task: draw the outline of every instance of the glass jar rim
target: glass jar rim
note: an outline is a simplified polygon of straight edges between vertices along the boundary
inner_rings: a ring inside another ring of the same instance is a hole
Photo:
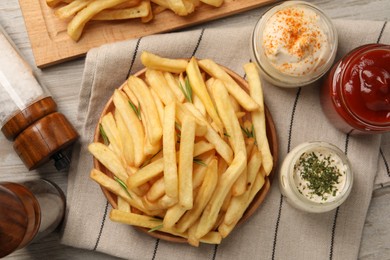
[[[256,63],[259,67],[262,73],[263,73],[274,82],[280,82],[282,86],[288,87],[305,86],[317,80],[327,72],[331,67],[336,55],[338,44],[338,37],[336,29],[330,18],[318,7],[308,2],[302,1],[287,1],[281,4],[277,4],[268,9],[258,20],[252,33],[251,42],[251,52],[253,53],[253,57]],[[323,19],[327,27],[329,40],[331,47],[331,53],[328,58],[316,73],[300,76],[295,76],[280,72],[280,71],[273,67],[264,54],[261,42],[263,32],[263,28],[271,17],[278,11],[291,6],[303,6],[311,9]],[[257,50],[257,46],[260,46],[260,51]]]
[[[350,162],[347,156],[336,146],[332,144],[326,142],[320,141],[311,141],[300,145],[293,149],[294,154],[288,166],[288,171],[287,178],[292,191],[295,197],[303,203],[310,205],[311,208],[318,208],[331,209],[336,207],[342,203],[348,196],[352,188],[353,182],[353,175]],[[333,152],[337,155],[346,167],[345,178],[346,176],[345,184],[342,191],[340,193],[334,200],[330,201],[326,201],[322,203],[318,203],[311,200],[301,194],[295,184],[294,179],[294,167],[297,161],[301,156],[305,152],[313,150],[319,147],[324,148]]]

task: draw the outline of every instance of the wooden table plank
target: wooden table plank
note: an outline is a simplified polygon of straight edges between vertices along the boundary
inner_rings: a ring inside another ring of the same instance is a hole
[[[27,0],[19,0],[35,58],[36,63],[38,67],[44,67],[75,58],[83,55],[90,49],[108,43],[129,39],[142,37],[147,35],[171,31],[246,11],[276,1],[274,0],[227,0],[222,6],[217,8],[203,4],[196,8],[194,12],[187,16],[179,16],[168,10],[156,15],[154,19],[148,23],[143,23],[138,19],[119,21],[94,21],[87,24],[81,39],[77,42],[73,41],[67,34],[67,23],[54,15],[54,10],[47,6],[45,0],[39,0],[35,1]]]

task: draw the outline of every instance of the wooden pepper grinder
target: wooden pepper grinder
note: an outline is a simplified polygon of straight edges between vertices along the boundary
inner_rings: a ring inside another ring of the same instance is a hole
[[[61,152],[67,147],[78,139],[78,133],[64,115],[57,111],[57,105],[49,93],[37,80],[31,68],[23,58],[2,27],[0,27],[0,120],[1,130],[8,140],[14,141],[14,149],[29,170],[34,169],[43,164],[51,159],[55,160],[55,165],[58,171],[68,167],[69,163],[69,159]]]

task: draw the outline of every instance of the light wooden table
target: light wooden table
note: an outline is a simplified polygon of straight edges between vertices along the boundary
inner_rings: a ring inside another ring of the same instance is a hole
[[[362,242],[360,248],[359,259],[390,259],[390,186],[376,190],[373,194],[373,197],[364,228]],[[81,82],[84,65],[84,57],[79,59],[50,67],[38,72],[39,79],[48,88],[58,105],[60,111],[65,114],[72,123],[76,123],[78,94]],[[313,0],[312,2],[321,8],[333,18],[341,18],[359,20],[390,20],[390,0],[332,0]],[[12,148],[12,143],[8,141],[0,133],[0,181],[21,181],[32,178],[43,177],[58,183],[62,189],[66,191],[67,183],[67,172],[58,173],[52,164],[48,164],[36,171],[28,172]],[[59,244],[59,236],[57,232],[10,255],[5,259],[116,259],[113,257],[94,252],[71,248]],[[35,64],[20,8],[17,0],[2,0],[0,4],[0,24],[4,27],[30,64]],[[230,18],[223,19],[209,24],[240,22],[240,14]],[[255,19],[259,10],[251,10],[249,15]]]

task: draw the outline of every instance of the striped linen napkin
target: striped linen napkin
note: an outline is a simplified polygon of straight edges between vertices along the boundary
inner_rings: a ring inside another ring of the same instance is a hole
[[[333,143],[345,152],[351,161],[355,177],[353,190],[345,203],[333,211],[322,214],[309,214],[296,210],[289,205],[280,193],[276,179],[273,183],[270,192],[262,205],[248,221],[237,228],[218,246],[204,244],[197,248],[184,244],[177,244],[153,238],[137,231],[132,227],[110,221],[108,215],[111,208],[98,185],[88,178],[92,165],[92,157],[87,151],[87,145],[92,141],[96,124],[104,105],[112,94],[114,89],[120,86],[129,75],[141,69],[140,56],[143,49],[166,57],[177,58],[196,56],[200,58],[210,58],[243,76],[244,72],[242,65],[249,61],[249,39],[255,23],[242,20],[241,22],[232,24],[226,23],[222,26],[206,27],[180,32],[149,36],[139,39],[107,45],[90,51],[87,56],[79,103],[78,128],[81,138],[73,158],[69,179],[67,197],[68,208],[62,234],[62,244],[97,251],[127,259],[350,259],[357,259],[364,222],[374,188],[390,184],[389,164],[390,160],[390,134],[360,137],[350,136],[337,131],[325,118],[319,104],[319,87],[318,82],[306,88],[284,89],[276,87],[264,82],[265,101],[270,110],[276,125],[279,141],[279,164],[290,150],[302,142],[317,140]],[[383,22],[334,20],[339,36],[339,49],[337,59],[353,48],[366,43],[390,43],[390,27]]]

